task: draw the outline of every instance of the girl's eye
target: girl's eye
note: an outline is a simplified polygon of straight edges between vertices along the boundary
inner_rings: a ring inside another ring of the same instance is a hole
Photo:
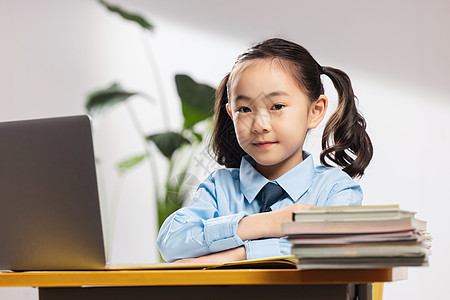
[[[240,107],[237,111],[242,113],[246,113],[251,111],[249,107]]]
[[[283,108],[285,106],[281,104],[276,104],[272,106],[272,110],[279,110]]]

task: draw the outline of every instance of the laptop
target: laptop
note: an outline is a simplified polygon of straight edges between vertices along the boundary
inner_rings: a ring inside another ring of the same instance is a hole
[[[90,118],[85,115],[75,116],[6,122],[0,124],[0,270],[88,270],[105,269],[106,263],[93,147]]]

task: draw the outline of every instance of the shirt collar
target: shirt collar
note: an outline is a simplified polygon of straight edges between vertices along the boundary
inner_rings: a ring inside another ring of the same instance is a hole
[[[312,183],[315,173],[315,168],[312,156],[307,152],[303,150],[303,161],[293,168],[275,180],[287,193],[294,202],[298,199],[308,190]],[[240,174],[241,190],[247,200],[251,203],[262,188],[266,184],[270,181],[258,172],[254,167],[255,163],[253,159],[247,155],[242,158],[240,168]]]
[[[255,162],[249,155],[245,155],[247,156],[242,157],[240,168],[240,180],[241,184],[240,186],[243,193],[246,199],[251,203],[262,188],[262,187],[270,181],[262,175],[256,170],[254,166]]]

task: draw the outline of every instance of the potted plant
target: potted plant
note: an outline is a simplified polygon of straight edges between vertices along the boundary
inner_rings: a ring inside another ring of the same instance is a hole
[[[199,123],[205,123],[208,129],[212,123],[213,108],[215,89],[205,84],[198,83],[185,74],[176,74],[175,79],[178,94],[181,102],[183,123],[182,128],[177,131],[167,130],[154,134],[149,135],[143,130],[137,115],[129,105],[128,113],[133,122],[135,128],[146,146],[152,144],[157,147],[146,147],[142,153],[121,161],[118,165],[118,171],[123,177],[130,170],[139,164],[144,163],[151,164],[150,169],[156,171],[156,167],[152,165],[153,149],[157,149],[167,161],[168,169],[164,183],[161,187],[157,179],[158,174],[152,173],[155,196],[157,200],[158,222],[158,229],[164,220],[173,212],[181,207],[188,191],[182,188],[189,176],[188,171],[192,163],[192,159],[196,149],[201,146],[205,136],[205,130],[201,131],[197,129]],[[149,99],[145,94],[139,92],[126,90],[118,83],[114,83],[106,88],[92,92],[87,96],[86,109],[94,120],[116,105],[129,101],[131,97],[142,97]],[[135,23],[146,31],[150,32],[154,30],[154,26],[140,15],[128,12],[121,8],[102,0],[98,2],[110,11],[119,15],[125,20]],[[160,108],[163,115],[167,115],[167,109],[164,102],[154,98]],[[156,73],[157,68],[154,64],[152,67]]]

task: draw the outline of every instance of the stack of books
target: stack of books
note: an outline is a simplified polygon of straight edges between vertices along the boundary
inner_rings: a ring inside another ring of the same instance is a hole
[[[430,239],[426,231],[426,222],[415,218],[415,212],[402,210],[396,205],[376,206],[320,207],[313,207],[309,210],[296,212],[293,215],[293,222],[282,224],[282,229],[292,244],[292,253],[298,260],[297,267],[303,269],[324,269],[337,268],[341,269],[368,268],[384,268],[398,266],[423,266],[428,264],[428,257],[430,245]]]

